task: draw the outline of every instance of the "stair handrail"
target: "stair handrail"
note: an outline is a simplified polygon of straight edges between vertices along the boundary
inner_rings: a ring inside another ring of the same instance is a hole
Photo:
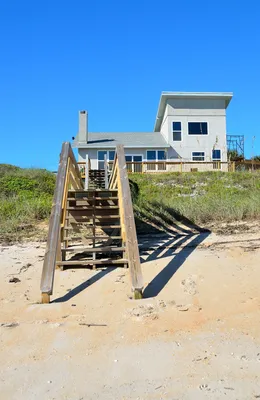
[[[133,293],[134,291],[134,298],[138,299],[142,298],[143,285],[143,279],[141,267],[138,243],[137,238],[131,194],[127,170],[124,148],[122,144],[116,145],[116,152],[108,187],[110,189],[117,189],[118,193],[122,239],[123,243],[126,247],[126,256],[127,254]]]
[[[64,142],[61,149],[59,165],[56,182],[49,225],[48,236],[46,246],[41,281],[42,303],[50,303],[50,296],[53,292],[54,276],[57,261],[61,261],[61,241],[63,238],[63,233],[66,215],[66,210],[68,190],[72,187],[74,189],[83,189],[83,184],[78,166],[70,143],[68,142]]]

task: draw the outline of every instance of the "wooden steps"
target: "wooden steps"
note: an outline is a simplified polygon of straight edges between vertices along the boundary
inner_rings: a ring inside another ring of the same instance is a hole
[[[94,194],[98,193],[99,195],[107,195],[111,193],[118,193],[118,189],[103,189],[99,188],[97,189],[90,189],[86,190],[82,189],[78,189],[68,190],[68,194],[77,194],[77,195],[81,194],[86,197],[89,197],[90,194]],[[101,197],[103,196],[99,196]]]
[[[126,264],[125,259],[118,263],[118,255],[126,254],[126,247],[122,245],[122,241],[120,217],[120,210],[118,202],[118,193],[117,189],[104,189],[100,188],[95,189],[91,188],[87,190],[69,190],[67,200],[66,215],[64,221],[64,229],[63,244],[61,249],[62,255],[62,260],[57,265],[65,265],[69,266],[78,264],[84,266],[93,266],[93,268],[104,263],[109,263]],[[73,259],[66,259],[74,253]],[[92,258],[85,259],[87,255],[92,256]],[[107,253],[112,257],[107,260]],[[100,175],[95,172],[95,176]],[[89,231],[84,233],[84,230]]]
[[[94,228],[95,226],[100,229],[104,230],[105,229],[120,229],[121,227],[121,225],[119,224],[114,225],[108,224],[107,225],[102,222],[96,221],[95,225],[93,224],[85,224],[84,227],[78,226],[77,226],[79,230],[82,229],[87,229]],[[75,227],[67,226],[65,226],[64,229],[64,231],[75,231]]]
[[[87,240],[93,240],[93,239],[101,241],[100,240],[108,241],[106,240],[110,239],[117,240],[121,240],[122,238],[122,236],[117,236],[113,235],[109,236],[99,236],[101,235],[89,236],[84,234],[81,236],[64,236],[64,241],[68,241],[69,240],[73,241],[74,240],[78,240],[82,239],[82,237]]]
[[[91,189],[95,189],[99,188],[100,189],[105,188],[105,170],[89,170],[89,175],[88,177],[89,181],[88,188]]]
[[[57,264],[59,266],[74,266],[79,265],[84,266],[103,265],[101,266],[107,265],[105,266],[113,265],[117,265],[124,264],[122,265],[128,264],[128,260],[126,259],[120,258],[122,259],[109,259],[83,260],[76,260],[62,261],[58,261]]]
[[[66,200],[71,201],[94,201],[92,200],[99,201],[108,201],[108,200],[112,201],[118,200],[118,198],[117,196],[105,197],[94,197],[96,198],[83,196],[79,198],[77,197],[70,197]]]
[[[41,280],[42,303],[50,303],[50,297],[53,293],[55,270],[57,266],[62,269],[76,266],[89,267],[109,267],[118,266],[129,267],[133,297],[139,300],[142,296],[143,282],[140,261],[130,189],[123,146],[117,145],[113,167],[110,175],[108,164],[105,157],[104,164],[105,170],[91,170],[91,162],[87,155],[84,167],[80,169],[75,159],[70,143],[65,141],[62,146],[50,219],[48,236]],[[85,179],[84,183],[81,173],[84,168]]]
[[[67,210],[76,210],[74,211],[83,210],[87,210],[91,211],[89,205],[79,205],[75,206],[71,206],[67,207]],[[112,209],[115,210],[119,210],[119,206],[110,205],[108,206],[95,206],[95,209],[102,210],[108,210]]]
[[[110,247],[112,246],[98,247],[92,248],[88,247],[84,247],[70,246],[72,247],[64,248],[61,250],[64,252],[78,252],[76,251],[87,253],[91,253],[116,252],[121,252],[126,250],[126,248],[124,247]]]

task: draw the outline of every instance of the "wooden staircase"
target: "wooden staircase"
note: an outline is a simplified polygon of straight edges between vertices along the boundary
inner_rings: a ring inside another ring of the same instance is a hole
[[[56,268],[61,269],[78,266],[91,268],[117,266],[129,267],[133,290],[135,298],[142,298],[143,284],[133,211],[123,146],[118,144],[112,172],[108,181],[108,170],[101,171],[88,169],[85,173],[85,183],[83,182],[70,145],[67,141],[63,144],[57,178],[48,236],[41,283],[42,301],[48,303],[53,292],[54,277]]]
[[[58,266],[75,265],[91,266],[94,268],[99,265],[117,265],[121,264],[127,267],[128,261],[125,257],[126,246],[122,244],[122,240],[118,198],[118,190],[92,189],[88,190],[69,190],[67,201],[67,214],[65,220],[64,233],[62,250],[62,260],[57,263]]]
[[[91,189],[98,189],[105,188],[105,170],[91,170],[90,168],[89,173],[89,181],[88,188]]]

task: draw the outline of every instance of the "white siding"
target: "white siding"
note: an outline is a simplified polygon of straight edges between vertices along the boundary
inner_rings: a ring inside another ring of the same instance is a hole
[[[106,149],[95,149],[91,148],[92,149],[83,148],[85,149],[79,149],[78,152],[78,160],[79,162],[87,160],[86,159],[86,154],[88,154],[91,161],[91,168],[93,169],[97,169],[98,167],[97,154],[98,150],[105,151]],[[146,154],[147,150],[166,150],[167,159],[172,157],[175,153],[173,149],[169,148],[164,149],[162,148],[155,149],[149,148],[125,148],[125,155],[142,155],[144,161],[145,159],[146,161]],[[108,149],[106,150],[114,150],[112,149]]]
[[[222,157],[222,161],[227,161],[226,134],[226,116],[224,100],[196,99],[181,99],[171,100],[168,101],[167,114],[166,118],[168,129],[168,142],[176,151],[183,160],[190,161],[192,152],[195,151],[205,151],[205,161],[211,161],[213,148],[221,150]],[[188,135],[188,122],[208,122],[208,135]],[[182,141],[173,141],[172,126],[172,122],[181,122],[182,126]]]

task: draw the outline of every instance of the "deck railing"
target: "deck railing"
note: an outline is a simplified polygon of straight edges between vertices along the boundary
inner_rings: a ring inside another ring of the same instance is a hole
[[[153,161],[131,162],[126,162],[126,168],[129,173],[146,173],[169,172],[174,172],[215,171],[231,172],[240,171],[253,171],[260,170],[260,162],[252,160],[244,160],[240,161],[232,161],[228,162],[214,161],[176,161]],[[86,161],[82,162],[77,162],[81,173],[81,177],[85,178],[86,165],[87,165],[90,170],[90,161],[88,158],[87,164]],[[107,162],[108,168],[109,173],[112,168],[113,162],[109,161]]]
[[[130,173],[146,173],[169,172],[183,172],[204,171],[216,170],[229,171],[235,171],[235,164],[232,162],[223,162],[219,161],[199,162],[193,161],[188,162],[159,161],[143,161],[141,162],[126,162],[127,171]],[[111,161],[109,164],[112,165]]]

